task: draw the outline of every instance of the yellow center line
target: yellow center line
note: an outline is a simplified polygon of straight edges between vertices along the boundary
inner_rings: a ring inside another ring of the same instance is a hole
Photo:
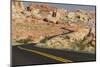
[[[25,48],[18,46],[18,48],[24,50],[38,54],[43,56],[48,57],[55,60],[66,63],[71,62],[73,61],[60,57],[50,54],[42,52],[35,50],[33,50]]]

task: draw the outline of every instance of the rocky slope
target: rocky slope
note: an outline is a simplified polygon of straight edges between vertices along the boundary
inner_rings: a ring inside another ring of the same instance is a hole
[[[83,51],[88,52],[95,53],[95,46],[96,48],[95,39],[96,36],[95,31],[95,12],[89,12],[81,10],[71,11],[65,10],[67,9],[62,9],[50,6],[47,4],[41,4],[41,5],[33,3],[28,6],[29,7],[24,7],[23,3],[22,2],[18,2],[14,1],[12,3],[12,43],[15,45],[23,44],[28,43],[32,42],[30,43],[37,43],[37,45],[35,46],[46,48],[64,49],[65,50],[67,49],[72,50]],[[43,43],[42,40],[45,40]]]

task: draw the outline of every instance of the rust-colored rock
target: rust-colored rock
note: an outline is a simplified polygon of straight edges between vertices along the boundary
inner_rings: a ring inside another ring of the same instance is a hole
[[[54,7],[49,6],[51,5],[45,4],[39,4],[33,3],[29,5],[30,6],[26,7],[26,10],[22,2],[18,2],[14,1],[12,3],[12,40],[14,45],[16,44],[16,40],[17,40],[29,37],[32,41],[32,43],[37,43],[37,46],[48,48],[64,49],[68,49],[79,50],[91,52],[91,50],[94,50],[95,53],[95,47],[96,45],[95,40],[96,42],[95,36],[96,38],[95,29],[95,12],[88,12],[80,10],[74,11],[68,11],[67,9],[63,9]],[[48,40],[47,39],[45,43],[41,43],[41,39],[42,40],[46,38],[50,37],[54,36],[55,37]],[[84,47],[84,44],[86,44],[84,48],[78,47],[79,46],[83,46],[79,43],[82,43]],[[67,33],[67,32],[71,32],[72,33]],[[79,44],[81,45],[76,45]],[[91,32],[90,30],[91,28]],[[65,33],[67,34],[64,34]],[[81,42],[82,41],[84,42]]]

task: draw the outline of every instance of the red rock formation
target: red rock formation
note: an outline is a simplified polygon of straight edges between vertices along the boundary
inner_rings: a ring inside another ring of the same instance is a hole
[[[75,12],[76,11],[70,12],[64,9],[61,9],[49,6],[48,4],[39,4],[33,3],[28,6],[27,9],[24,9],[24,7],[22,3],[23,2],[17,2],[13,1],[12,4],[12,38],[15,42],[18,39],[24,38],[31,37],[31,38],[34,44],[35,43],[39,43],[41,39],[45,38],[46,37],[55,36],[53,35],[58,35],[71,30],[72,31],[74,31],[74,33],[67,34],[65,35],[69,37],[69,39],[64,39],[64,37],[62,41],[62,39],[59,35],[57,38],[54,38],[54,44],[49,44],[48,47],[57,48],[59,49],[60,47],[63,48],[68,48],[68,47],[72,49],[72,43],[73,41],[75,46],[76,44],[75,45],[76,40],[77,42],[83,39],[85,38],[83,37],[86,37],[88,33],[90,28],[93,30],[91,30],[91,34],[93,34],[93,35],[87,37],[86,39],[87,39],[91,40],[91,45],[89,46],[95,47],[95,17],[95,13],[90,13],[82,11],[79,10]],[[57,44],[59,43],[55,41],[59,41],[58,40],[63,44]],[[52,43],[52,38],[50,42]],[[71,21],[72,19],[73,21],[73,22]],[[83,24],[87,23],[86,24],[86,25]],[[78,22],[77,20],[78,18]],[[93,22],[93,24],[91,23]],[[93,27],[92,25],[93,25],[94,25]],[[80,17],[77,17],[78,16]],[[92,37],[92,40],[91,39]]]

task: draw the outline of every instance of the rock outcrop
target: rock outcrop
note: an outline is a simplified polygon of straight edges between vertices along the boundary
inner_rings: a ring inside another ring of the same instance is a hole
[[[64,9],[53,7],[47,4],[39,4],[33,3],[26,7],[24,7],[23,2],[19,2],[14,0],[13,2],[12,0],[12,41],[15,46],[15,44],[17,45],[21,43],[17,43],[19,39],[22,41],[23,41],[23,39],[27,42],[29,42],[25,40],[28,40],[32,42],[33,43],[37,43],[36,47],[37,46],[46,48],[63,49],[65,50],[68,49],[82,51],[90,52],[94,53],[95,51],[96,44],[95,43],[96,39],[94,38],[96,37],[95,30],[95,12],[89,12],[81,10],[73,11],[69,11],[66,9]],[[43,43],[41,43],[41,40],[45,40],[45,42]],[[72,33],[68,33],[66,32],[71,32],[72,30]]]

